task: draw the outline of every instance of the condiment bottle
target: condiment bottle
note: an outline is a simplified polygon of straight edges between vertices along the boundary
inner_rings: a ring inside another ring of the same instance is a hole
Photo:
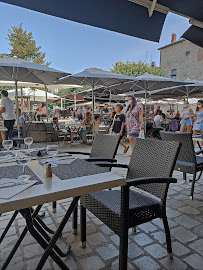
[[[52,169],[50,164],[47,164],[46,167],[46,173],[45,174],[47,178],[50,177],[52,177]]]

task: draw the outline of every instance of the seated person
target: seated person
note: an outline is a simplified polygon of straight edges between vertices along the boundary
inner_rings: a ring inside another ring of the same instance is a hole
[[[163,125],[163,121],[162,112],[163,111],[159,110],[157,115],[154,116],[154,120],[155,128],[159,129],[163,128],[160,126]]]
[[[19,107],[19,123],[20,133],[22,136],[23,130],[23,128],[25,123],[25,119],[24,117],[21,113],[21,109]],[[18,132],[17,123],[15,123],[14,127],[13,125],[12,137],[16,137],[18,136]]]
[[[100,117],[98,116],[99,115],[95,116],[93,123],[94,130],[93,128],[94,132],[94,137],[96,133],[99,133]]]
[[[72,133],[70,129],[68,130],[64,129],[60,129],[58,123],[58,118],[56,117],[53,118],[53,122],[55,126],[55,127],[59,133],[62,133],[60,134],[64,135],[64,141],[67,141],[67,135],[70,135],[71,143],[73,143],[73,138]]]
[[[44,102],[41,102],[40,105],[40,107],[37,112],[37,118],[39,122],[41,119],[41,117],[46,117],[47,113],[46,107]]]
[[[86,129],[82,130],[81,133],[82,144],[87,144],[87,134],[92,132],[92,128],[93,122],[91,120],[91,114],[90,112],[86,112],[85,117],[85,122],[84,120],[83,125],[86,125]]]

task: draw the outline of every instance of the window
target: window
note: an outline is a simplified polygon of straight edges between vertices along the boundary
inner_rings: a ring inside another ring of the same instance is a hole
[[[171,72],[171,77],[172,79],[176,79],[177,70],[175,69],[174,68]]]
[[[185,53],[187,57],[188,56],[190,55],[190,51],[188,51]]]

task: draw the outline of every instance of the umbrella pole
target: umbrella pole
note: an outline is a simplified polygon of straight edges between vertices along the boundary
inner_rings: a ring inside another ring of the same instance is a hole
[[[109,103],[110,108],[111,107],[111,103],[112,95],[111,97],[111,92],[110,90]]]
[[[76,93],[74,91],[74,99],[75,111],[76,109]]]
[[[48,103],[47,90],[47,86],[45,83],[45,87],[46,101],[46,113],[47,123],[48,121]]]
[[[95,104],[94,91],[94,85],[92,85],[92,112],[93,122],[94,120],[94,110]]]
[[[16,109],[16,118],[17,124],[18,134],[18,138],[20,138],[20,133],[19,118],[19,113],[18,98],[18,94],[17,79],[15,82],[15,95]]]
[[[61,111],[63,108],[63,101],[61,97]]]
[[[21,87],[21,110],[23,113],[23,87]]]
[[[146,137],[146,130],[147,118],[146,120],[147,109],[146,105],[147,105],[146,101],[147,97],[147,88],[145,88],[145,111],[144,124],[144,133]]]

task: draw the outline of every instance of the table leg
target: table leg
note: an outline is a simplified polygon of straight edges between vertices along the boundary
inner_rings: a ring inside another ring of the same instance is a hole
[[[13,215],[5,229],[2,234],[0,238],[0,244],[2,242],[8,231],[16,217],[18,213],[18,211],[15,211]]]
[[[40,234],[34,227],[33,219],[32,217],[30,208],[28,208],[26,209],[21,210],[21,213],[24,217],[26,219],[27,227],[30,233],[33,237],[41,246],[45,251],[49,245],[48,243]],[[56,263],[62,270],[69,270],[69,269],[60,258],[53,249],[53,247],[55,244],[54,242],[54,244],[49,252],[48,256],[50,255],[52,258]],[[45,259],[45,261],[40,269],[42,269],[43,266],[46,261]]]
[[[66,213],[61,222],[52,239],[47,246],[43,255],[36,269],[37,270],[41,270],[43,267],[46,261],[49,256],[50,255],[51,255],[53,259],[53,252],[54,254],[53,248],[57,241],[60,235],[69,219],[72,213],[78,202],[80,197],[78,196],[74,198]],[[64,270],[69,268],[65,268],[60,268]],[[58,263],[59,267],[61,267]]]
[[[10,253],[3,265],[1,269],[1,270],[5,270],[9,264],[10,262],[17,250],[27,233],[28,232],[28,228],[26,226],[23,231],[17,241]],[[35,210],[33,213],[32,218],[35,218],[40,210],[42,206],[43,205],[39,205]]]

